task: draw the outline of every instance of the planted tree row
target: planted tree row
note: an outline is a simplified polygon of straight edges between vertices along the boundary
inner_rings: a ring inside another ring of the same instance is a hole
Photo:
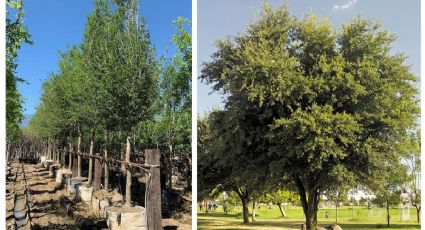
[[[370,189],[376,192],[387,190],[394,175],[407,167],[403,162],[412,152],[408,144],[416,132],[416,124],[419,113],[416,78],[405,63],[406,56],[402,54],[392,54],[391,49],[395,36],[374,23],[357,17],[336,30],[327,19],[322,19],[310,14],[298,19],[290,15],[286,7],[273,9],[266,4],[258,21],[248,26],[245,33],[217,42],[217,50],[211,57],[211,61],[204,63],[200,79],[211,85],[214,91],[226,95],[224,108],[215,110],[198,119],[198,188],[206,194],[215,189],[236,192],[243,204],[244,222],[248,223],[248,204],[263,192],[272,193],[276,190],[291,190],[297,192],[305,215],[306,229],[317,229],[317,214],[321,195],[337,190],[343,185]],[[394,188],[400,189],[398,181]]]
[[[186,29],[190,25],[187,19],[180,18],[173,22],[177,30],[172,39],[178,51],[173,57],[158,58],[150,40],[150,36],[143,18],[139,16],[139,2],[135,0],[94,0],[94,11],[88,16],[82,43],[71,47],[66,51],[60,53],[59,70],[51,75],[44,84],[40,103],[26,130],[29,135],[47,143],[58,143],[58,148],[75,149],[81,151],[81,143],[89,143],[90,152],[101,152],[104,157],[114,157],[121,160],[130,160],[143,149],[156,148],[169,152],[169,162],[173,162],[172,158],[177,153],[190,158],[191,92],[191,35]],[[104,187],[109,187],[108,165],[105,165],[105,176]],[[167,164],[167,171],[170,176],[168,187],[172,188],[171,180],[172,164]],[[77,161],[82,161],[79,155]],[[81,173],[80,167],[77,174]]]

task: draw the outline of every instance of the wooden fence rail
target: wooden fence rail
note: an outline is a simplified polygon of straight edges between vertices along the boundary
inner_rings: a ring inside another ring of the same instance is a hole
[[[162,229],[161,220],[161,198],[160,175],[160,159],[161,155],[159,149],[149,149],[145,150],[145,163],[136,163],[128,161],[119,160],[109,157],[100,156],[100,153],[90,154],[66,150],[58,149],[58,153],[69,154],[69,159],[72,159],[71,166],[72,172],[72,177],[78,176],[77,170],[81,167],[76,164],[81,164],[81,159],[79,162],[78,157],[87,157],[94,160],[94,167],[93,180],[89,179],[89,181],[92,181],[94,190],[99,190],[100,188],[103,165],[108,166],[115,163],[116,164],[124,165],[128,175],[127,183],[131,182],[131,172],[132,168],[139,168],[147,174],[146,189],[146,196],[145,205],[148,229],[151,230],[158,230]],[[132,188],[127,184],[126,194],[127,197],[131,192],[127,190]],[[126,201],[131,198],[126,197]],[[126,202],[127,206],[131,202]],[[54,160],[61,158],[58,157]]]

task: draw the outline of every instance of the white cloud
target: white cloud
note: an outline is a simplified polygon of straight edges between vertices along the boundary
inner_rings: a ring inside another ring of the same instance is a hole
[[[344,10],[349,8],[352,7],[355,3],[359,1],[360,0],[349,0],[346,4],[342,5],[335,5],[333,6],[333,10],[339,11],[340,10]]]

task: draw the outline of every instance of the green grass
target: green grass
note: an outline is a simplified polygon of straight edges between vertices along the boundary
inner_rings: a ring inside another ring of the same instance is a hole
[[[211,211],[207,214],[198,210],[198,229],[224,229],[228,230],[235,229],[258,229],[262,230],[269,229],[300,229],[300,225],[304,222],[303,210],[299,207],[291,207],[285,210],[287,217],[282,218],[277,205],[270,209],[263,206],[256,210],[256,222],[252,222],[250,218],[251,223],[247,225],[242,224],[242,217],[241,208],[234,208],[233,212],[226,215],[220,206],[216,211]],[[416,212],[413,207],[410,211],[410,219],[407,221],[400,221],[400,210],[396,208],[390,209],[391,221],[391,226],[388,228],[386,224],[386,210],[374,208],[370,210],[365,207],[340,207],[338,210],[338,224],[344,229],[379,229],[383,230],[388,229],[420,229],[420,225],[416,223]],[[335,212],[335,208],[323,208],[319,210],[318,219],[320,226],[325,226],[336,223]],[[329,218],[325,218],[326,210]]]

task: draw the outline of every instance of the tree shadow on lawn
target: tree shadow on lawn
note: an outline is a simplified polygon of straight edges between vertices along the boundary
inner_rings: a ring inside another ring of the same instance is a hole
[[[214,212],[209,212],[211,213],[206,214],[208,213],[199,213],[196,215],[203,217],[207,217],[211,218],[215,217],[220,218],[241,218],[242,216],[242,214],[238,213],[227,214]]]
[[[344,229],[350,229],[354,230],[361,229],[420,229],[421,224],[391,224],[389,228],[386,224],[340,224],[340,226]]]
[[[212,218],[210,219],[204,219],[198,220],[198,226],[204,229],[208,229],[218,227],[222,230],[231,230],[235,229],[242,230],[251,230],[257,227],[262,229],[273,228],[297,229],[301,229],[300,228],[302,221],[292,220],[294,221],[288,220],[273,220],[275,221],[267,220],[258,220],[253,223],[251,220],[249,224],[244,224],[240,218],[231,220],[221,219],[216,219]],[[233,214],[234,218],[238,216],[237,214]],[[230,215],[226,215],[222,214],[227,217],[230,217]],[[219,217],[215,215],[209,217]],[[203,215],[206,216],[208,215]]]
[[[211,213],[207,214],[203,213],[198,213],[198,217],[200,217],[203,219],[198,220],[198,226],[202,229],[219,228],[222,230],[235,230],[233,229],[244,230],[255,229],[255,227],[264,229],[271,228],[299,229],[304,222],[301,220],[289,220],[285,219],[263,220],[258,220],[254,222],[250,221],[250,224],[243,224],[242,221],[241,214],[236,213],[236,214]],[[352,230],[373,229],[420,229],[420,224],[392,224],[388,228],[386,224],[363,224],[349,223],[347,224],[338,224],[344,229]],[[326,222],[319,222],[319,226],[323,227],[327,227],[333,223]],[[229,219],[222,219],[227,218]]]

